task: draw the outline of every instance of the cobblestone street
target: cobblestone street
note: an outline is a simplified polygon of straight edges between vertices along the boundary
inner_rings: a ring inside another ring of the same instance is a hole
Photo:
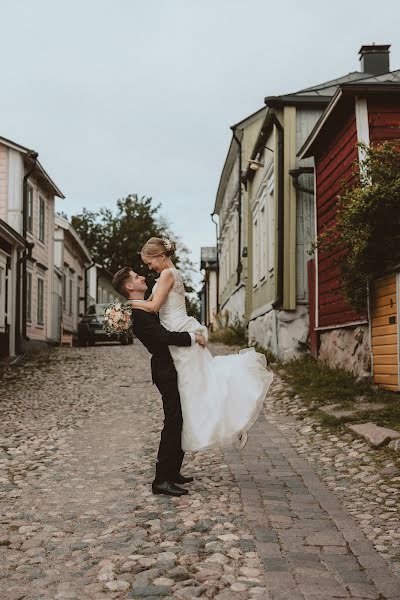
[[[290,401],[282,381],[276,376],[262,415],[250,431],[248,443],[242,451],[228,449],[186,454],[182,473],[195,476],[189,495],[178,499],[150,494],[162,415],[161,401],[151,382],[149,356],[137,340],[133,346],[104,345],[91,348],[65,348],[4,370],[0,385],[0,600],[69,600],[136,598],[191,598],[297,600],[331,600],[341,598],[400,600],[398,499],[400,479],[389,456],[380,454],[376,463],[363,443],[348,434],[343,440],[322,433],[311,420],[299,420],[302,409],[300,400]]]

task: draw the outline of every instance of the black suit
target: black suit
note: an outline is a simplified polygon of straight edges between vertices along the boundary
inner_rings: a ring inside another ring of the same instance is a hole
[[[168,345],[183,346],[190,346],[192,341],[188,332],[171,332],[165,329],[160,323],[157,315],[137,309],[133,312],[133,322],[132,327],[134,333],[152,355],[151,364],[153,382],[159,390],[162,396],[164,415],[164,425],[161,435],[156,471],[155,482],[174,481],[179,474],[184,455],[181,446],[182,418],[181,406],[177,380],[177,375]]]

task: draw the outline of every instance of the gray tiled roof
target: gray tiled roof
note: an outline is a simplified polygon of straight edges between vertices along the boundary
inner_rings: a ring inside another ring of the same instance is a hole
[[[292,93],[292,95],[317,95],[326,96],[333,95],[336,91],[338,86],[344,83],[361,82],[363,83],[392,81],[400,81],[400,69],[379,75],[371,75],[358,71],[352,72],[344,76]]]

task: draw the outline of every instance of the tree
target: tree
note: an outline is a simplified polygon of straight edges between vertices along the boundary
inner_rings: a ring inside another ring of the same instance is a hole
[[[91,253],[94,260],[114,273],[121,268],[128,265],[132,267],[134,271],[145,274],[150,290],[156,281],[154,273],[148,271],[141,258],[140,251],[147,240],[151,237],[167,237],[173,239],[177,245],[177,252],[175,262],[182,272],[185,281],[186,289],[189,294],[193,293],[192,275],[194,267],[190,259],[188,249],[170,231],[168,223],[159,214],[160,204],[153,205],[153,198],[131,194],[125,198],[119,199],[116,204],[116,212],[106,206],[96,211],[90,211],[84,208],[82,212],[72,216],[71,223]]]
[[[335,222],[323,231],[314,245],[322,252],[334,251],[336,255],[336,262],[340,265],[345,297],[354,308],[362,310],[366,307],[368,283],[394,268],[400,262],[400,139],[369,147],[360,143],[365,156],[361,164],[355,163],[355,174],[359,174],[357,184],[346,188],[338,198]]]

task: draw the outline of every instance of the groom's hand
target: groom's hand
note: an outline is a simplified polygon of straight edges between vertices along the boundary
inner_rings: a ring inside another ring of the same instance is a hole
[[[204,347],[207,345],[207,341],[203,335],[199,333],[195,333],[195,337],[196,343],[197,343],[203,347]]]

